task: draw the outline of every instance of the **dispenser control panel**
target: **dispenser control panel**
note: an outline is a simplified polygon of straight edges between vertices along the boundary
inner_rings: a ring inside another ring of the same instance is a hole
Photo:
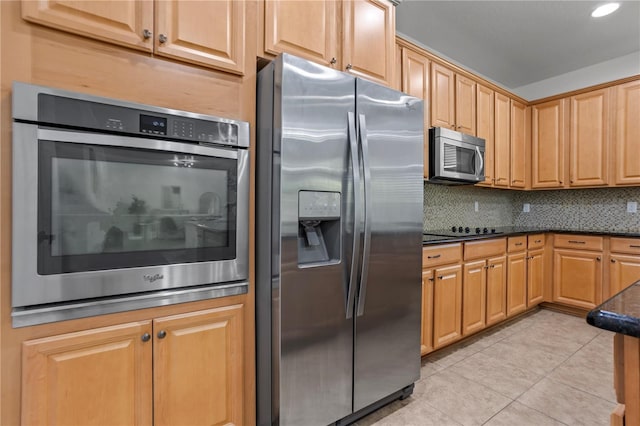
[[[341,193],[337,192],[305,191],[299,191],[299,213],[298,211],[299,220],[328,220],[340,218],[341,211],[340,200]]]

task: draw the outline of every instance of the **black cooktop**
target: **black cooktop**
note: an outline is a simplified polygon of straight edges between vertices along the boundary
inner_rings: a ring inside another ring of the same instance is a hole
[[[493,227],[474,227],[452,226],[451,228],[439,230],[430,230],[422,234],[425,236],[456,237],[461,237],[477,235],[499,235],[504,233],[499,228]]]

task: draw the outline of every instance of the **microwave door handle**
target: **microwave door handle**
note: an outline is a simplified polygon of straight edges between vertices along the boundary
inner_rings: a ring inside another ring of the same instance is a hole
[[[482,154],[478,147],[477,146],[475,147],[476,153],[476,175],[478,176],[480,173],[480,171],[484,170],[484,162]]]
[[[368,138],[366,128],[365,114],[359,114],[359,126],[360,130],[359,134],[361,143],[362,151],[363,174],[365,207],[364,212],[364,239],[362,261],[362,267],[360,281],[360,288],[358,293],[357,316],[362,316],[364,313],[366,294],[367,289],[371,238],[371,213],[372,209],[371,192],[371,176],[369,158],[369,151]]]
[[[352,318],[353,314],[359,262],[360,254],[360,230],[359,225],[362,207],[361,202],[362,198],[361,193],[361,182],[360,169],[356,131],[355,116],[353,112],[348,112],[348,136],[353,178],[354,210],[353,222],[353,243],[351,261],[350,276],[347,289],[346,312],[346,319]]]

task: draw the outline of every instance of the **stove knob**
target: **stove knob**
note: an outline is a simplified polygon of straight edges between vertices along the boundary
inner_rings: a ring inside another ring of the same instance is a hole
[[[491,233],[496,233],[496,229],[494,228],[492,228],[491,231]]]
[[[461,227],[458,227],[458,232],[462,233],[463,231],[463,227],[459,226]]]
[[[469,227],[465,227],[465,233],[468,233],[466,234],[470,233],[470,228]]]
[[[485,234],[489,233],[488,232],[488,229],[485,227],[482,232]]]
[[[457,228],[454,226],[452,226],[451,229],[452,232],[456,232]]]
[[[481,229],[478,227],[476,227],[475,230],[476,234],[480,234],[481,233]]]

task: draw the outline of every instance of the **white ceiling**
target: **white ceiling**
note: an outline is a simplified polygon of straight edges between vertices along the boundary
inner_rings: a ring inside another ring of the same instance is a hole
[[[512,90],[600,63],[636,53],[631,67],[640,72],[640,36],[640,1],[619,1],[621,5],[617,12],[605,17],[596,19],[589,15],[603,1],[453,1],[404,0],[396,8],[396,28],[398,33],[482,75],[508,89]]]

